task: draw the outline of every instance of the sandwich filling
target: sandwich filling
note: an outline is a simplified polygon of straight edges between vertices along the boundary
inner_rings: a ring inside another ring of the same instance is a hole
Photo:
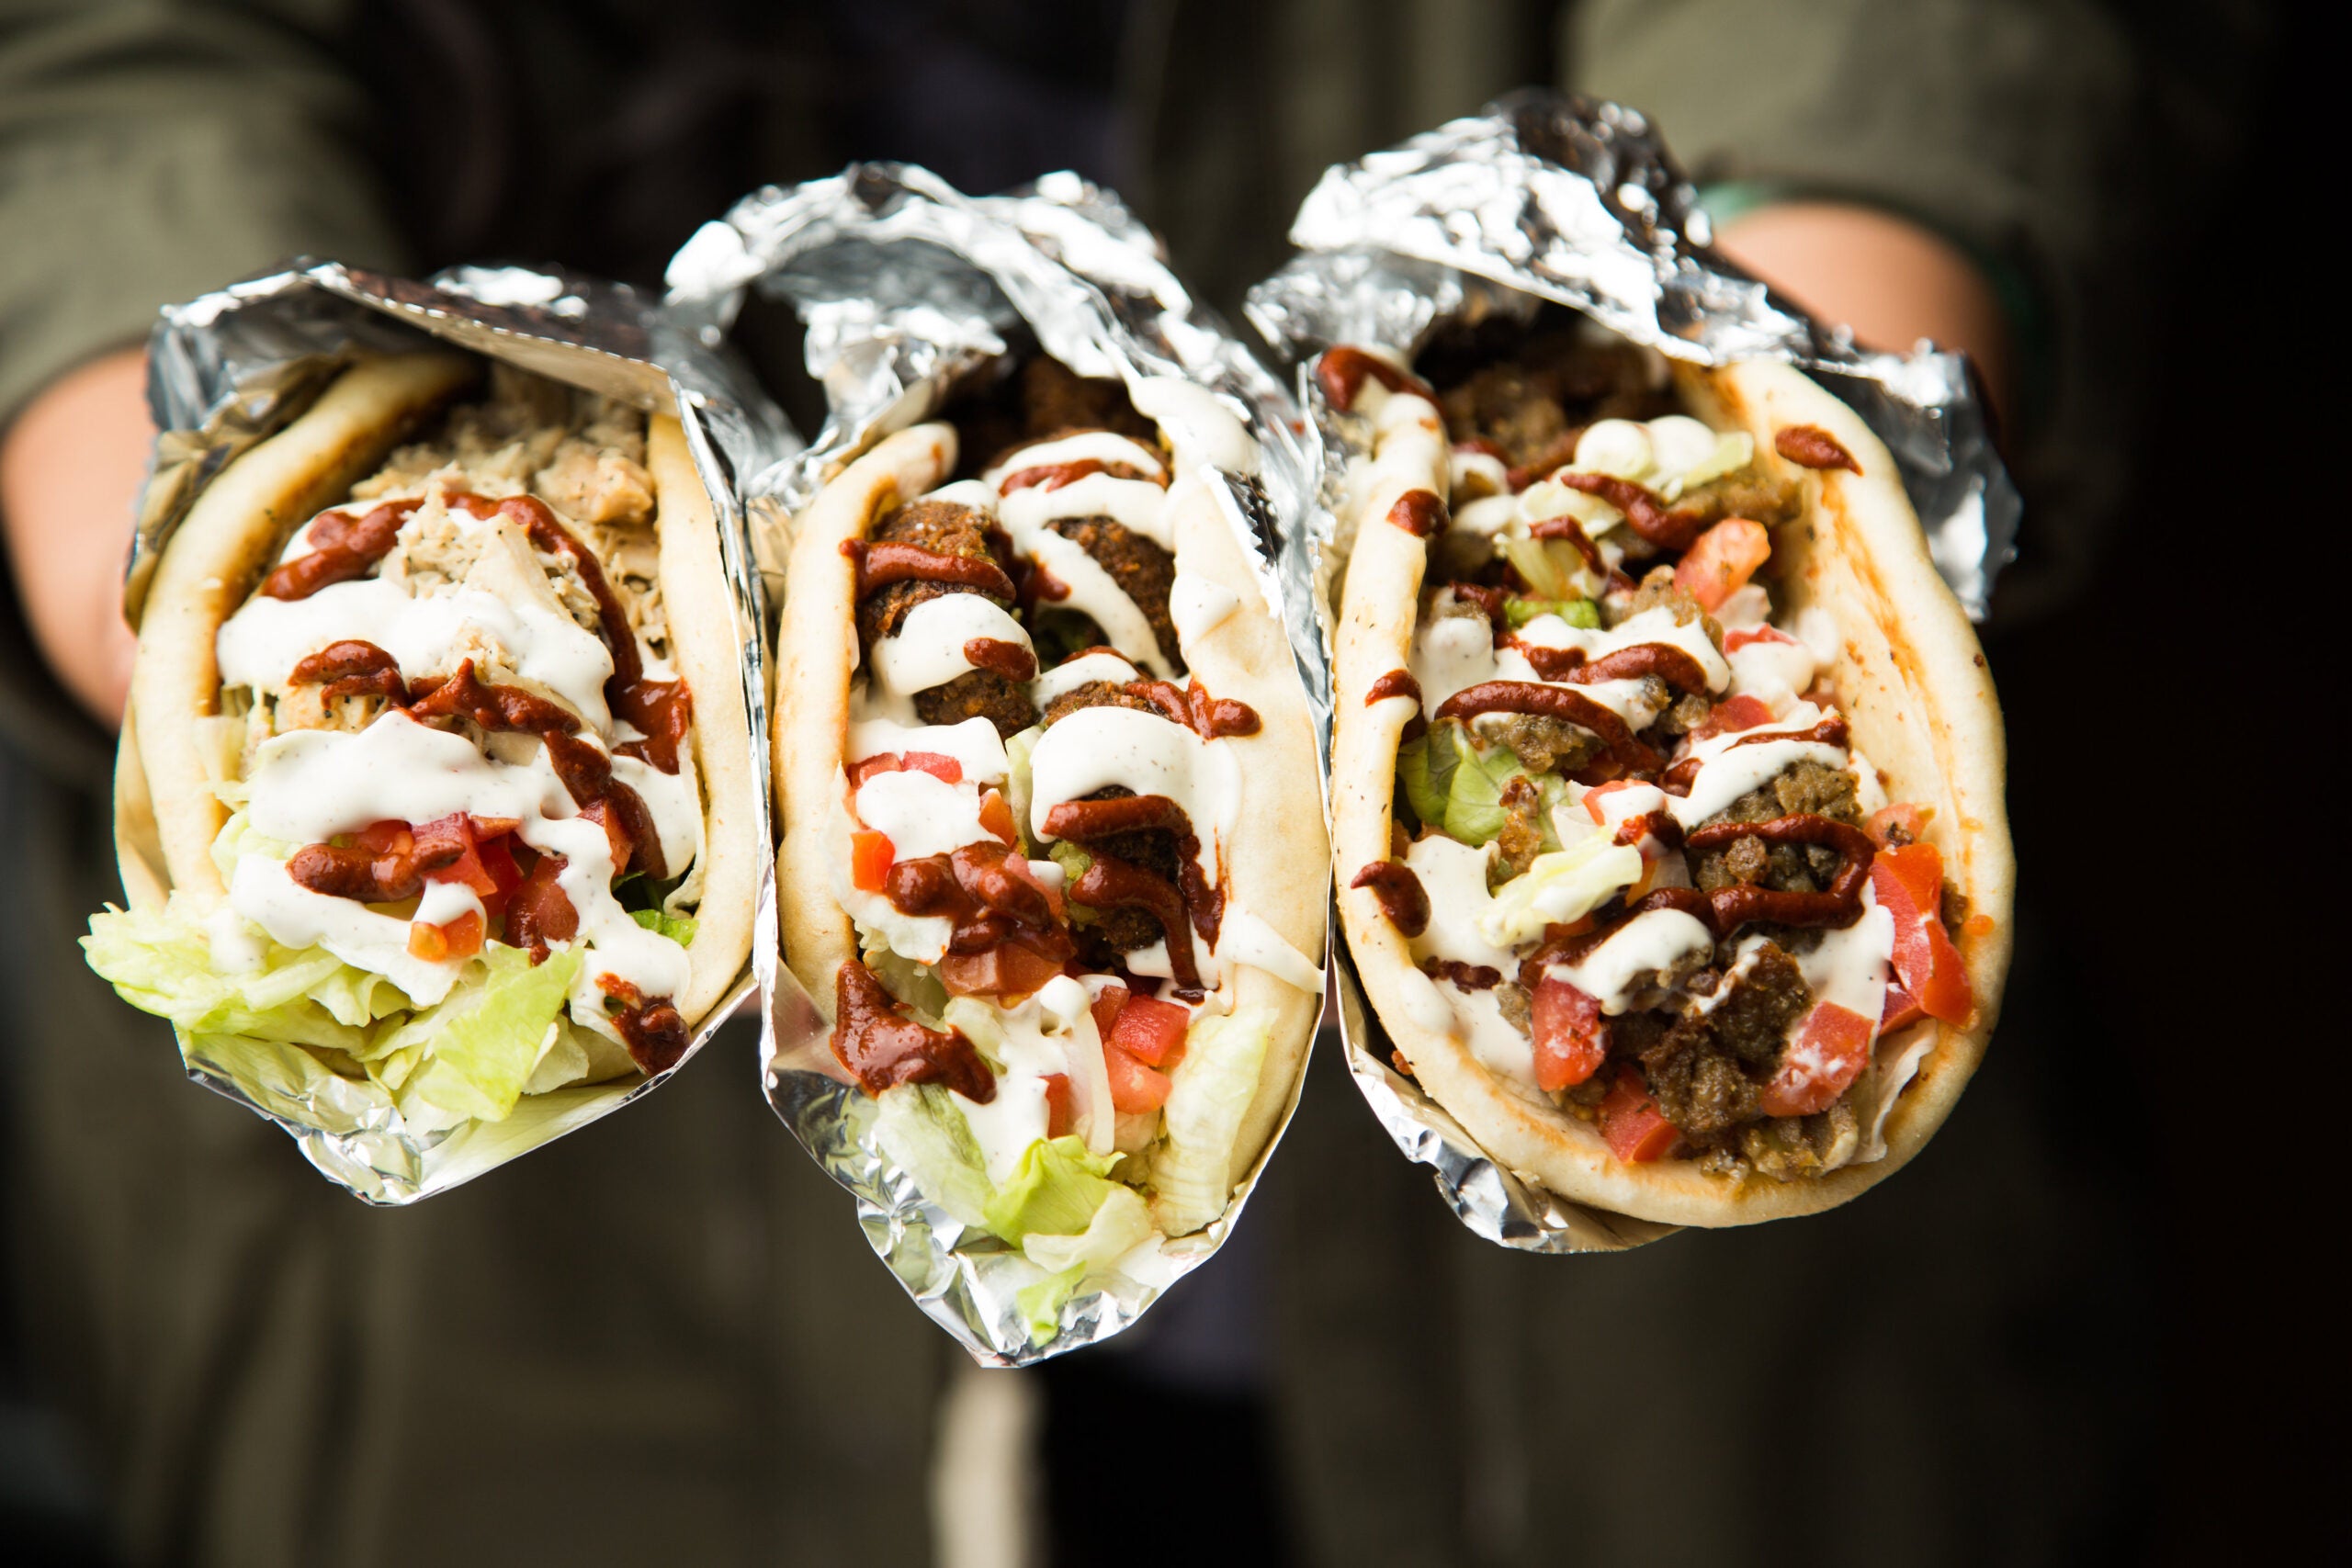
[[[1804,515],[1803,470],[1856,467],[1852,456],[1819,429],[1783,430],[1771,456],[1682,412],[1658,356],[1588,330],[1539,334],[1482,362],[1425,355],[1435,387],[1388,359],[1346,347],[1329,351],[1317,368],[1327,399],[1374,429],[1371,479],[1392,434],[1441,431],[1450,448],[1447,496],[1416,489],[1363,528],[1401,527],[1429,541],[1409,666],[1385,673],[1358,700],[1408,708],[1397,760],[1391,856],[1351,872],[1410,948],[1413,1024],[1459,1040],[1485,1069],[1525,1096],[1590,1126],[1623,1162],[1688,1159],[1724,1180],[1804,1179],[1883,1154],[1883,1117],[1932,1042],[1932,1022],[1964,1023],[1973,1007],[1951,928],[1960,920],[1919,808],[1888,802],[1876,770],[1853,749],[1832,681],[1838,630],[1820,610],[1779,614],[1765,576],[1776,531]]]

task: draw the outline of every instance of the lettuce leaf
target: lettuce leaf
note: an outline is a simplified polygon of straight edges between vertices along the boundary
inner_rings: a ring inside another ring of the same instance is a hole
[[[1057,1327],[1059,1311],[1088,1278],[1105,1271],[1134,1248],[1157,1235],[1148,1208],[1138,1195],[1125,1186],[1114,1186],[1105,1196],[1083,1232],[1074,1236],[1035,1232],[1026,1238],[1022,1248],[1030,1261],[1049,1271],[1047,1278],[1016,1292],[1015,1299],[1035,1343],[1050,1338]]]
[[[1031,756],[1043,733],[1043,725],[1022,730],[1004,742],[1009,769],[1004,792],[1023,854],[1035,856],[1036,847],[1031,833],[1030,812],[1033,796]]]
[[[481,950],[485,971],[478,981],[470,976],[441,1003],[419,1012],[379,1043],[388,1052],[423,1043],[430,1052],[405,1086],[406,1091],[457,1117],[497,1121],[509,1115],[545,1049],[584,959],[578,948],[551,953],[545,963],[534,966],[526,951],[495,943]]]
[[[924,1196],[965,1225],[987,1228],[986,1209],[993,1195],[980,1151],[963,1115],[951,1100],[950,1091],[938,1085],[906,1086],[883,1094],[877,1100],[876,1140],[892,1161],[910,1175]]]
[[[87,963],[123,999],[143,1011],[169,1020],[186,1033],[240,1036],[357,1053],[365,1043],[356,1014],[374,1004],[374,993],[363,983],[380,979],[352,968],[321,948],[290,949],[273,942],[263,944],[260,967],[242,972],[215,972],[209,936],[193,916],[185,896],[175,894],[163,909],[105,910],[90,919],[90,934],[81,940]],[[336,1006],[323,1006],[310,994],[323,988]],[[407,1006],[407,998],[394,987],[398,1006]]]
[[[1187,1035],[1186,1055],[1163,1109],[1165,1137],[1152,1163],[1149,1179],[1158,1195],[1153,1208],[1159,1229],[1170,1236],[1185,1235],[1211,1223],[1227,1209],[1236,1174],[1235,1144],[1244,1117],[1255,1095],[1272,1032],[1272,1014],[1264,1008],[1247,1008],[1229,1015],[1197,1015]]]
[[[670,915],[658,908],[631,910],[632,919],[641,927],[671,940],[682,947],[691,947],[698,924],[694,918]]]
[[[1614,843],[1610,835],[1596,831],[1558,851],[1538,854],[1525,873],[1501,885],[1477,919],[1478,935],[1488,943],[1506,950],[1541,936],[1547,924],[1577,920],[1641,878],[1644,863],[1638,849]]]
[[[1423,823],[1473,847],[1482,846],[1499,835],[1509,818],[1499,800],[1512,780],[1525,775],[1533,779],[1542,796],[1540,816],[1544,849],[1558,849],[1559,840],[1550,818],[1551,809],[1566,798],[1566,782],[1553,774],[1532,774],[1507,747],[1479,748],[1471,739],[1466,726],[1457,720],[1441,720],[1398,751],[1398,776],[1410,806]]]
[[[1029,1146],[1011,1179],[993,1194],[982,1211],[988,1229],[1016,1247],[1034,1233],[1072,1236],[1083,1233],[1111,1192],[1126,1190],[1106,1176],[1122,1156],[1116,1154],[1091,1156],[1080,1136],[1066,1134],[1058,1138],[1039,1140]]]

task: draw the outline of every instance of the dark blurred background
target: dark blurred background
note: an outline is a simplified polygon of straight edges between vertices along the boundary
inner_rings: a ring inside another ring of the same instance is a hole
[[[2334,578],[2301,541],[2337,559],[2314,341],[2333,336],[2337,262],[2313,228],[2333,200],[2294,152],[2324,53],[2301,22],[2246,7],[2200,67],[2195,6],[2170,6],[2143,62],[2161,91],[2210,92],[2198,157],[2150,138],[2091,186],[2157,209],[2075,287],[2132,299],[2126,378],[2089,390],[2124,411],[2103,451],[2032,453],[2022,571],[1984,633],[2007,713],[2020,892],[2017,964],[1991,1057],[1943,1134],[1901,1177],[1849,1209],[1760,1231],[1681,1235],[1621,1258],[1531,1260],[1474,1242],[1382,1139],[1330,1057],[1226,1258],[1185,1283],[1128,1339],[1062,1359],[1039,1375],[1045,1506],[1060,1562],[1309,1561],[1306,1543],[1348,1535],[1317,1509],[1383,1517],[1385,1495],[1432,1466],[1458,1471],[1458,1538],[1441,1552],[1400,1512],[1395,1562],[1679,1559],[1713,1513],[1780,1521],[1745,1561],[2118,1562],[2239,1557],[2252,1530],[2296,1511],[2253,1473],[2274,1400],[2341,1377],[2333,1333],[2305,1337],[2264,1214],[2306,1127],[2329,1130],[2341,1022],[2306,1025],[2265,993],[2334,987],[2332,967],[2298,953],[2256,746],[2302,747],[2320,665],[2267,661],[2257,626]],[[353,118],[416,268],[496,255],[548,256],[650,284],[692,227],[762,180],[811,176],[855,156],[916,159],[974,191],[1069,165],[1128,192],[1223,307],[1281,259],[1281,221],[1305,186],[1274,159],[1234,161],[1227,218],[1200,219],[1133,146],[1119,84],[1151,81],[1161,7],[872,1],[774,9],[672,0],[658,28],[628,5],[515,11],[439,3],[367,8],[349,57],[370,82],[447,85]],[[103,1462],[57,1404],[49,1343],[11,1316],[0,1346],[0,1535],[25,1561],[112,1562]],[[550,100],[505,68],[605,25],[650,39],[628,70]],[[17,1161],[27,1055],[78,1043],[0,1032],[0,1108],[14,1216],[40,1211],[41,1172]],[[0,821],[103,741],[66,728],[0,750]],[[0,899],[0,973],[14,996],[63,983],[26,955],[57,953],[52,903]],[[1280,94],[1250,7],[1204,7],[1234,41],[1211,72]],[[784,322],[752,313],[750,346],[805,425],[815,407]],[[696,1072],[711,1093],[750,1095],[747,1042],[723,1040]],[[2066,486],[2073,461],[2120,472],[2123,490],[2086,516]],[[1401,1363],[1443,1393],[1407,1399],[1350,1370]],[[1374,1249],[1329,1223],[1342,1203],[1389,1216]],[[2035,576],[2060,529],[2075,533],[2087,570]],[[594,1160],[615,1138],[609,1122],[533,1161]],[[1521,81],[1555,79],[1545,28],[1534,29]],[[275,1151],[288,1181],[313,1181],[289,1146]],[[1377,4],[1317,20],[1379,26]],[[2270,1061],[2318,1061],[2309,1086]],[[107,1137],[107,1106],[88,1105],[89,1136]]]

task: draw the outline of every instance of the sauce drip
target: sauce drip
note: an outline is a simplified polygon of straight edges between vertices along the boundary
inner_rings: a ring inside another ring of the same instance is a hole
[[[1423,972],[1434,979],[1447,980],[1463,989],[1471,991],[1491,989],[1501,982],[1501,972],[1490,966],[1471,964],[1460,960],[1432,958],[1424,961],[1421,966]]]
[[[1069,889],[1069,897],[1077,902],[1100,909],[1139,908],[1153,916],[1162,927],[1176,996],[1195,1002],[1205,995],[1187,935],[1187,910],[1184,897],[1168,880],[1136,865],[1107,856],[1096,855],[1086,871]],[[1192,867],[1192,854],[1182,853],[1181,863]],[[1222,892],[1218,889],[1216,897],[1221,916]],[[1189,883],[1197,874],[1196,870],[1185,878]]]
[[[1005,495],[1032,487],[1049,492],[1093,474],[1102,474],[1114,479],[1159,483],[1158,479],[1127,463],[1094,458],[1086,458],[1068,462],[1025,468],[1007,475],[999,485],[999,494]]]
[[[356,695],[379,695],[397,706],[408,702],[408,688],[394,657],[380,647],[364,640],[351,639],[334,643],[298,661],[288,677],[288,685],[325,682],[321,700],[328,703]]]
[[[1124,832],[1162,829],[1187,835],[1193,830],[1187,814],[1168,796],[1154,795],[1133,795],[1115,798],[1068,801],[1052,807],[1043,825],[1048,837],[1083,841]]]
[[[963,648],[964,658],[977,669],[989,671],[1011,682],[1024,682],[1035,678],[1037,672],[1036,656],[1031,649],[1017,643],[995,638],[976,637],[967,640]]]
[[[855,568],[854,596],[861,599],[878,588],[904,581],[936,582],[971,589],[1008,603],[1016,599],[1014,584],[1001,567],[992,559],[942,553],[904,542],[844,540],[839,548]],[[1042,584],[1035,590],[1040,595],[1054,598],[1067,597],[1067,587],[1049,594]]]
[[[969,1040],[958,1031],[935,1031],[905,1015],[872,972],[854,959],[842,964],[836,979],[836,1020],[831,1042],[835,1056],[870,1095],[905,1084],[939,1083],[977,1103],[987,1104],[995,1099],[995,1080]]]
[[[575,941],[578,931],[578,912],[556,879],[569,863],[563,855],[541,854],[533,863],[507,903],[503,940],[511,945],[530,950],[534,964],[546,961],[551,942]]]
[[[1237,700],[1212,697],[1195,677],[1183,689],[1164,679],[1127,682],[1125,691],[1147,698],[1171,722],[1192,728],[1204,740],[1255,734],[1261,728],[1261,719],[1252,707]]]
[[[685,1053],[690,1038],[684,1018],[668,998],[646,998],[637,987],[614,976],[600,976],[599,987],[618,1007],[608,1010],[609,1020],[621,1035],[633,1062],[650,1077],[674,1066]]]
[[[1427,929],[1432,909],[1425,889],[1410,867],[1397,861],[1378,861],[1363,866],[1351,881],[1351,888],[1370,888],[1390,923],[1407,939],[1419,937]]]
[[[1408,392],[1435,403],[1437,397],[1429,385],[1378,356],[1350,346],[1337,346],[1327,351],[1317,364],[1315,378],[1332,406],[1342,412],[1351,409],[1365,379],[1375,381],[1391,392]]]
[[[1430,491],[1418,489],[1405,492],[1394,504],[1386,515],[1388,522],[1417,537],[1426,538],[1444,529],[1449,522],[1445,503]]]
[[[1580,649],[1553,647],[1510,638],[1544,681],[1590,684],[1607,681],[1655,676],[1679,691],[1704,694],[1709,689],[1704,671],[1690,652],[1669,644],[1641,644],[1614,650],[1590,661]]]
[[[1509,712],[1555,717],[1586,728],[1600,739],[1611,753],[1636,771],[1655,770],[1659,761],[1655,752],[1636,739],[1622,717],[1580,692],[1527,682],[1496,681],[1475,684],[1456,693],[1441,706],[1436,716],[1468,719],[1484,713]]]
[[[362,848],[313,843],[300,850],[287,862],[288,874],[297,884],[312,892],[368,903],[392,902],[417,896],[423,889],[426,873],[447,867],[462,858],[468,846],[461,824],[452,818],[417,826],[410,830],[411,847],[377,853]]]
[[[1833,711],[1806,731],[1762,730],[1742,734],[1723,750],[1726,752],[1746,745],[1782,741],[1806,742],[1838,747],[1845,746],[1849,733],[1845,716]],[[1659,781],[1668,793],[1686,795],[1703,764],[1703,759],[1688,755],[1670,764]]]
[[[259,591],[263,595],[284,601],[301,600],[332,584],[361,578],[394,547],[401,525],[423,502],[421,497],[381,504],[358,516],[339,510],[322,513],[310,525],[311,551],[275,569],[265,578]]]
[[[1631,526],[1654,547],[1678,550],[1689,547],[1702,526],[1699,518],[1671,513],[1655,493],[1633,481],[1600,474],[1560,472],[1551,476],[1555,481],[1596,497],[1621,510]]]
[[[1774,434],[1774,447],[1780,456],[1795,464],[1815,469],[1846,469],[1859,475],[1863,471],[1847,448],[1825,429],[1810,424],[1784,426]]]
[[[1422,700],[1422,691],[1418,682],[1407,670],[1400,668],[1383,674],[1368,688],[1364,705],[1370,705],[1391,697],[1403,696],[1410,698],[1418,709]]]
[[[1564,540],[1572,546],[1593,573],[1606,578],[1608,569],[1598,547],[1586,533],[1577,519],[1568,514],[1532,523],[1529,526],[1530,536],[1544,540]]]

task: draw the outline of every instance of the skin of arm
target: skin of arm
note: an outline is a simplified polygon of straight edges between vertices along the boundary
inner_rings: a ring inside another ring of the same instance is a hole
[[[0,437],[0,516],[17,586],[33,637],[60,682],[89,712],[110,728],[119,725],[136,640],[122,610],[122,581],[132,532],[133,510],[154,434],[144,396],[145,351],[127,348],[88,362],[59,378],[32,399]]]
[[[143,397],[144,353],[128,349],[91,362],[55,381],[31,401],[0,442],[0,515],[29,625],[41,650],[68,690],[109,728],[119,723],[135,641],[121,612],[120,589],[136,494],[153,433]],[[1971,353],[1984,370],[1996,404],[2007,397],[2010,354],[2007,328],[1992,288],[1963,252],[1921,226],[1876,209],[1837,202],[1794,202],[1758,209],[1726,225],[1718,241],[1726,254],[1826,321],[1849,322],[1864,344],[1904,348],[1923,337]]]

